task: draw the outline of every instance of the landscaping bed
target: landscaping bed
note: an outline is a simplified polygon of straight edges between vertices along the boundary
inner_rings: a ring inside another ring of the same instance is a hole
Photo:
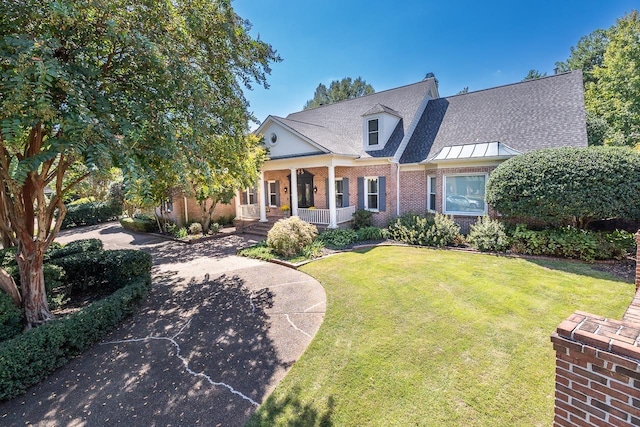
[[[0,317],[0,330],[4,339],[0,344],[0,399],[8,399],[25,392],[27,388],[35,384],[101,339],[128,315],[134,312],[147,295],[151,284],[150,274],[152,263],[150,254],[133,250],[103,250],[101,242],[95,238],[71,243],[64,247],[55,244],[46,254],[45,281],[49,302],[58,318],[21,334],[21,310],[12,310],[13,317]],[[1,265],[17,279],[17,269],[11,255],[12,249],[2,250]],[[8,296],[2,292],[0,299],[7,301]]]

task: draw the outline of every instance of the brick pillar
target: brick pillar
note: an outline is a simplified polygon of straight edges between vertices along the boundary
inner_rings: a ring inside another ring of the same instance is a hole
[[[554,419],[554,426],[617,426],[640,425],[640,350],[637,345],[640,339],[640,325],[633,322],[612,320],[586,313],[577,312],[561,323],[551,337],[556,354],[556,377]]]
[[[640,287],[640,230],[638,230],[638,231],[635,236],[636,236],[637,247],[636,258],[636,263],[635,280],[636,290],[637,292]]]

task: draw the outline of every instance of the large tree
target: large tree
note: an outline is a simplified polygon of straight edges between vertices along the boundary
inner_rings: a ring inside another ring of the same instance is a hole
[[[22,302],[29,325],[36,325],[52,318],[46,299],[42,270],[44,252],[56,236],[65,213],[62,197],[93,171],[116,166],[122,168],[128,186],[167,188],[184,183],[188,172],[195,167],[204,152],[213,153],[209,164],[215,166],[216,149],[224,150],[227,138],[242,138],[248,129],[249,112],[243,90],[254,82],[265,86],[270,62],[280,60],[271,46],[249,35],[250,24],[234,13],[229,0],[4,0],[0,5],[0,215],[0,229],[17,247]],[[71,182],[64,180],[69,168],[76,163],[87,165],[87,172]],[[48,201],[44,194],[45,185],[54,189],[55,195]]]
[[[353,80],[349,77],[339,80],[335,80],[331,82],[328,89],[324,84],[320,83],[315,91],[313,99],[307,101],[303,108],[308,109],[337,102],[348,99],[351,99],[370,94],[375,92],[374,88],[360,77]]]
[[[601,64],[594,67],[592,73],[593,81],[586,83],[585,92],[585,103],[588,110],[592,113],[606,121],[610,129],[605,136],[604,143],[614,145],[628,145],[632,146],[640,144],[640,16],[636,10],[621,18],[608,32],[608,40]]]
[[[538,79],[547,76],[547,72],[542,73],[539,71],[534,69],[530,69],[528,73],[523,79],[522,81],[525,81]]]

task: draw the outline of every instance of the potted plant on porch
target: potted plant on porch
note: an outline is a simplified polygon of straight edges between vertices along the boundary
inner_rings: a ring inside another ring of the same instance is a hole
[[[287,218],[290,216],[290,206],[288,205],[282,205],[280,208],[283,213],[284,217]]]

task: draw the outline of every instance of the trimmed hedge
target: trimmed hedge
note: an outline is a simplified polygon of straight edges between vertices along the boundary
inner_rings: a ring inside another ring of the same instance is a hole
[[[460,232],[460,226],[455,223],[452,217],[437,213],[434,215],[429,215],[423,216],[409,213],[396,218],[388,227],[384,232],[385,237],[405,243],[415,245],[440,247],[452,245],[455,241]]]
[[[151,232],[158,231],[158,227],[155,221],[150,219],[144,218],[132,218],[129,217],[120,219],[120,224],[126,229],[131,231],[142,232]]]
[[[54,247],[50,247],[45,256],[45,262],[65,257],[73,254],[86,252],[101,251],[103,248],[103,243],[100,239],[92,238],[90,239],[86,239],[74,241],[62,246]]]
[[[627,148],[615,147],[589,147],[587,148],[563,148],[539,150],[516,156],[499,165],[491,174],[487,184],[486,201],[501,214],[512,217],[531,218],[555,225],[572,224],[584,229],[591,220],[618,218],[631,220],[640,218],[640,154]]]
[[[0,342],[17,336],[22,331],[22,321],[23,315],[21,310],[14,305],[10,296],[4,292],[0,291]]]
[[[52,372],[105,336],[116,325],[129,314],[133,313],[149,291],[151,282],[150,275],[152,263],[151,256],[144,252],[132,250],[121,251],[97,251],[74,254],[53,260],[51,266],[65,269],[66,275],[62,280],[74,289],[92,284],[102,284],[117,290],[109,296],[92,304],[69,316],[58,319],[18,336],[0,343],[0,399],[8,399],[24,392],[29,387],[39,382]],[[72,281],[86,278],[86,281],[78,284]]]
[[[0,343],[0,400],[9,399],[25,392],[27,388],[40,382],[56,369],[60,367],[101,339],[127,316],[134,312],[136,308],[144,299],[150,287],[150,278],[138,278],[104,299],[98,301],[76,313],[65,318],[59,319],[32,330],[12,339]]]
[[[122,207],[106,202],[100,202],[96,203],[86,203],[67,206],[67,212],[62,224],[62,229],[87,225],[94,225],[99,223],[117,220],[122,213]]]

